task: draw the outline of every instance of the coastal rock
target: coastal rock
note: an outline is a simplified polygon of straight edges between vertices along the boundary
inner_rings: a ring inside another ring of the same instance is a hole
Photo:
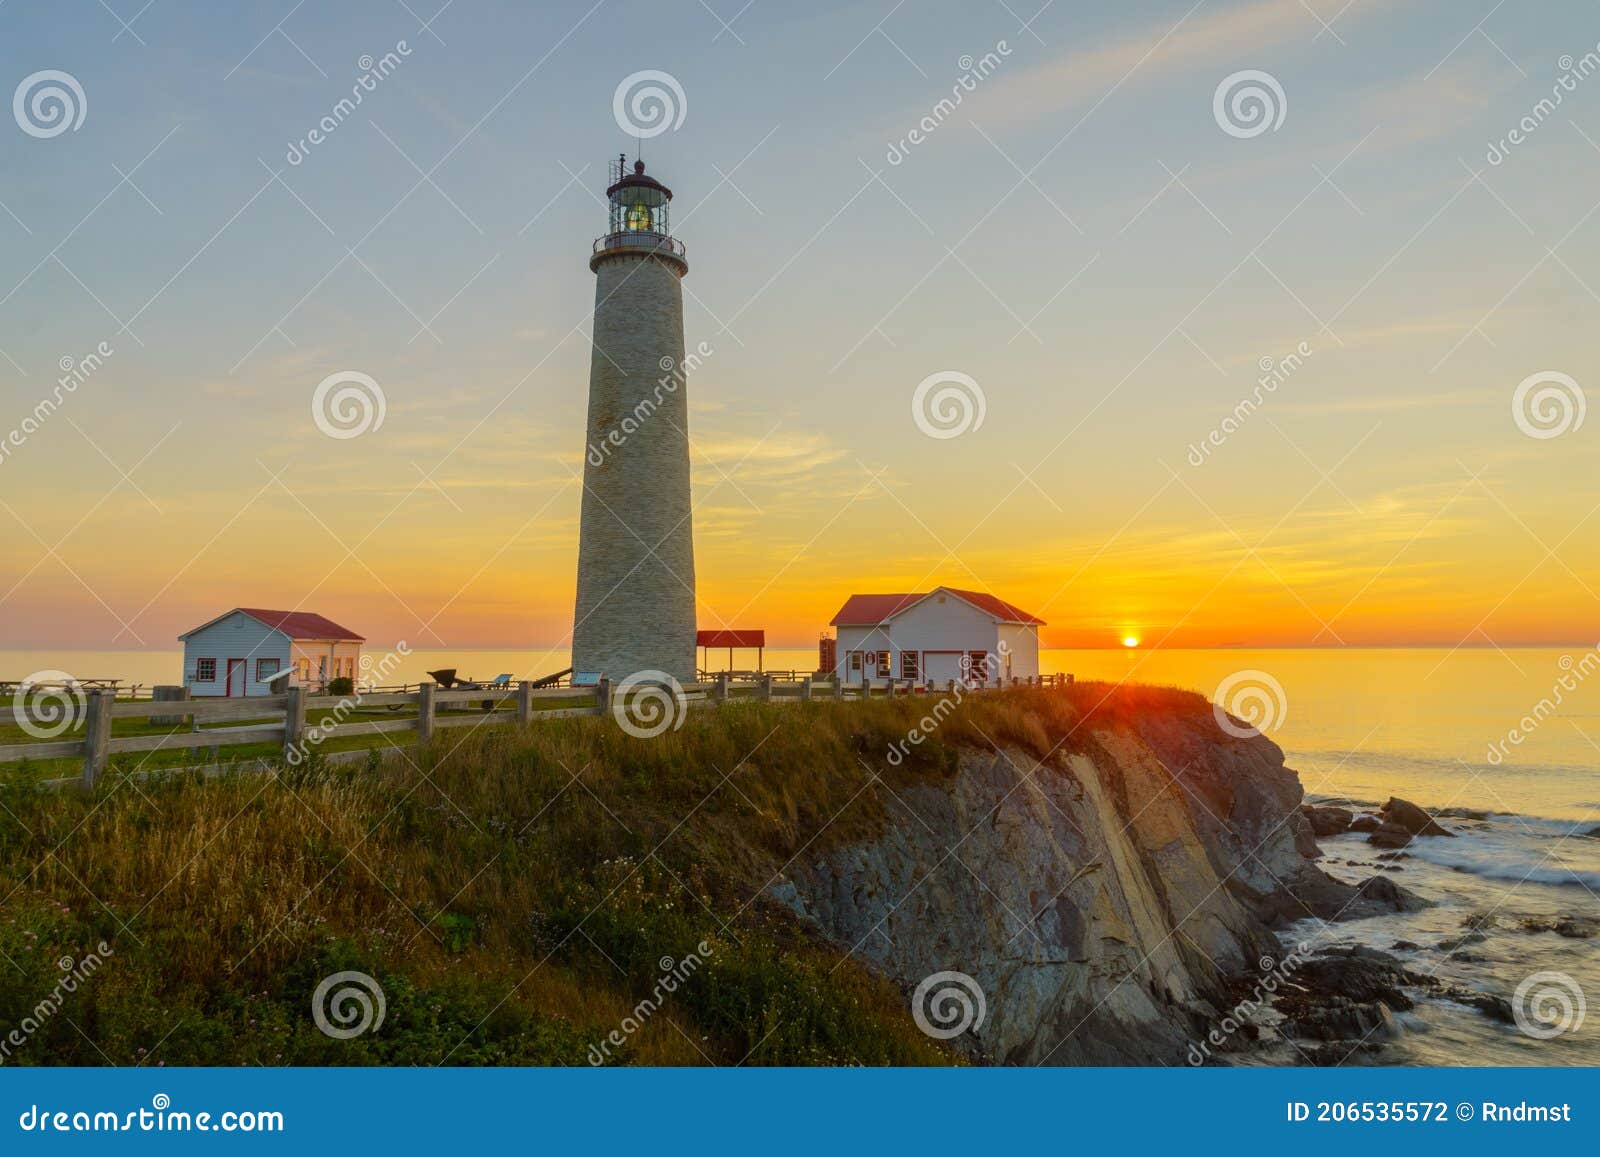
[[[1382,821],[1377,815],[1364,814],[1355,817],[1350,824],[1349,831],[1359,833],[1369,833],[1377,829],[1381,825]]]
[[[1305,816],[1315,836],[1321,838],[1340,835],[1349,830],[1354,814],[1348,809],[1340,807],[1303,805],[1300,813]]]
[[[1568,939],[1590,939],[1600,930],[1600,920],[1586,917],[1565,916],[1556,918],[1546,918],[1530,917],[1521,921],[1520,926],[1529,933],[1553,932]]]
[[[1383,807],[1382,814],[1386,824],[1395,825],[1414,835],[1445,836],[1449,837],[1455,834],[1437,823],[1426,811],[1409,801],[1396,797],[1391,797]]]
[[[1327,952],[1302,964],[1295,973],[1294,980],[1322,998],[1339,997],[1358,1004],[1383,1003],[1393,1010],[1409,1011],[1415,1004],[1402,987],[1416,982],[1398,959],[1383,951],[1362,946],[1329,948]]]
[[[1411,832],[1397,824],[1385,822],[1379,825],[1369,834],[1367,842],[1375,847],[1386,848],[1400,848],[1408,845],[1413,837]]]
[[[1041,761],[1024,751],[963,749],[950,772],[896,786],[884,830],[875,837],[821,851],[787,868],[798,896],[779,898],[810,915],[843,948],[910,991],[934,973],[959,969],[985,994],[987,1016],[981,1027],[950,1042],[974,1059],[1011,1064],[1183,1064],[1194,1041],[1205,1041],[1234,1008],[1239,984],[1270,971],[1285,952],[1270,929],[1314,915],[1325,920],[1382,914],[1419,901],[1380,876],[1358,888],[1329,877],[1310,858],[1319,854],[1298,779],[1270,738],[1228,736],[1208,708],[1143,712],[1091,732],[1077,753],[1058,752]]]
[[[1307,1006],[1295,1018],[1285,1021],[1283,1029],[1286,1035],[1296,1038],[1324,1041],[1384,1041],[1396,1039],[1402,1034],[1390,1008],[1382,1001],[1363,1003],[1340,1000],[1323,1006]]]
[[[1514,1011],[1510,1001],[1501,996],[1454,989],[1446,994],[1459,1002],[1477,1009],[1496,1021],[1508,1024],[1515,1023]]]

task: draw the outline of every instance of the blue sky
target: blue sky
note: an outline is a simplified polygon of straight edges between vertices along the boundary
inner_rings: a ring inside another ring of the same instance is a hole
[[[12,0],[0,6],[0,72],[8,90],[42,68],[70,72],[88,101],[83,126],[48,139],[0,131],[0,428],[15,426],[70,358],[108,341],[117,351],[60,413],[0,465],[12,550],[0,565],[0,632],[22,645],[155,646],[228,604],[303,605],[421,645],[557,643],[569,626],[592,284],[585,256],[604,225],[605,162],[631,143],[613,118],[613,91],[639,69],[671,73],[687,100],[682,125],[642,144],[649,169],[676,190],[675,219],[690,252],[686,335],[717,350],[692,382],[703,625],[762,625],[804,643],[850,590],[974,585],[1039,608],[1065,644],[1111,640],[1130,628],[1184,642],[1539,641],[1595,637],[1595,424],[1549,441],[1522,436],[1507,412],[1513,387],[1537,371],[1592,372],[1600,222],[1600,79],[1586,78],[1497,165],[1485,156],[1600,38],[1593,3],[1051,3],[597,3],[138,3]],[[319,436],[306,403],[321,378],[348,368],[383,383],[384,427],[351,441]],[[986,396],[985,423],[956,439],[928,439],[907,412],[915,384],[943,369],[970,374]],[[1271,73],[1286,97],[1282,125],[1242,139],[1219,128],[1212,99],[1222,79],[1246,68]],[[1304,342],[1313,351],[1266,408],[1198,468],[1184,458],[1253,388],[1261,358],[1281,359]],[[406,42],[405,60],[299,165],[285,156],[379,56]],[[899,165],[885,157],[979,58],[1005,44],[1004,60]]]

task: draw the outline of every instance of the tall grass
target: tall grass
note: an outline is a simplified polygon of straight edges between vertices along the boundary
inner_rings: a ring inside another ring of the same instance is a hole
[[[961,746],[1009,745],[1044,756],[1059,745],[1075,750],[1092,727],[1117,726],[1141,711],[1204,709],[1198,695],[1091,685],[970,697],[896,767],[884,756],[933,705],[929,699],[778,706],[748,702],[691,714],[680,729],[649,740],[631,738],[607,719],[566,719],[450,732],[363,769],[310,765],[274,776],[136,781],[112,777],[92,796],[7,789],[0,802],[0,1037],[29,1018],[39,1022],[8,1062],[90,1064],[578,1064],[650,994],[665,964],[707,946],[706,962],[609,1055],[613,1062],[659,1064],[947,1064],[956,1058],[915,1029],[902,991],[811,930],[763,891],[790,859],[876,836],[888,822],[880,785],[953,775]],[[377,978],[388,1002],[383,1027],[352,1040],[330,1039],[312,1023],[311,993],[326,975],[356,969]],[[53,1015],[36,1016],[36,1005],[57,986],[62,958],[78,960],[104,940],[112,955]]]

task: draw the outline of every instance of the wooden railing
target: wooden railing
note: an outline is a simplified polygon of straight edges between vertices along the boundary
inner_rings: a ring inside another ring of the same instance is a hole
[[[605,715],[619,705],[616,696],[648,692],[641,684],[627,690],[603,677],[595,687],[536,688],[527,680],[510,688],[447,689],[426,682],[413,692],[384,691],[346,696],[308,695],[304,687],[292,686],[276,696],[159,701],[119,699],[112,690],[91,690],[86,694],[83,739],[0,745],[0,761],[82,757],[81,786],[91,790],[114,754],[214,748],[270,742],[281,747],[283,760],[301,763],[325,738],[414,732],[418,743],[430,741],[438,730],[513,722],[520,725],[564,717]],[[734,701],[800,702],[829,699],[845,701],[884,696],[956,693],[958,683],[952,679],[941,685],[902,679],[876,679],[867,686],[808,677],[789,682],[768,673],[754,680],[736,680],[725,671],[712,681],[681,685],[685,708],[719,707]],[[115,719],[190,719],[194,730],[118,737],[112,734]],[[1074,676],[1068,674],[961,685],[963,693],[1014,686],[1070,687]],[[349,713],[376,707],[416,712],[393,719],[349,719]],[[541,701],[572,701],[572,707],[540,706]],[[202,729],[203,724],[238,723],[229,727]]]

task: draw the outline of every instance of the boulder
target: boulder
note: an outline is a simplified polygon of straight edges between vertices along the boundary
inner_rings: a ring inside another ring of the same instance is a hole
[[[1402,848],[1411,842],[1414,834],[1398,824],[1384,822],[1370,832],[1367,843],[1380,848]]]
[[[1513,1006],[1506,998],[1496,995],[1462,991],[1449,994],[1455,999],[1479,1010],[1492,1019],[1509,1024],[1515,1021]]]
[[[1302,805],[1301,811],[1308,821],[1315,837],[1322,838],[1340,835],[1349,830],[1354,814],[1346,808],[1331,806]]]
[[[1413,911],[1429,906],[1428,902],[1406,891],[1389,879],[1381,876],[1373,876],[1362,882],[1357,889],[1358,895],[1365,900],[1397,912]]]
[[[1414,835],[1451,836],[1455,834],[1442,827],[1424,810],[1411,802],[1392,796],[1383,807],[1382,812],[1385,823],[1397,826]]]
[[[1350,824],[1349,831],[1363,833],[1369,833],[1375,830],[1381,825],[1382,821],[1378,816],[1370,814],[1364,814],[1354,818]]]
[[[1521,921],[1521,926],[1526,932],[1535,933],[1550,931],[1568,939],[1588,939],[1593,937],[1600,928],[1600,921],[1586,917],[1565,916],[1556,918],[1543,918],[1531,917]]]

